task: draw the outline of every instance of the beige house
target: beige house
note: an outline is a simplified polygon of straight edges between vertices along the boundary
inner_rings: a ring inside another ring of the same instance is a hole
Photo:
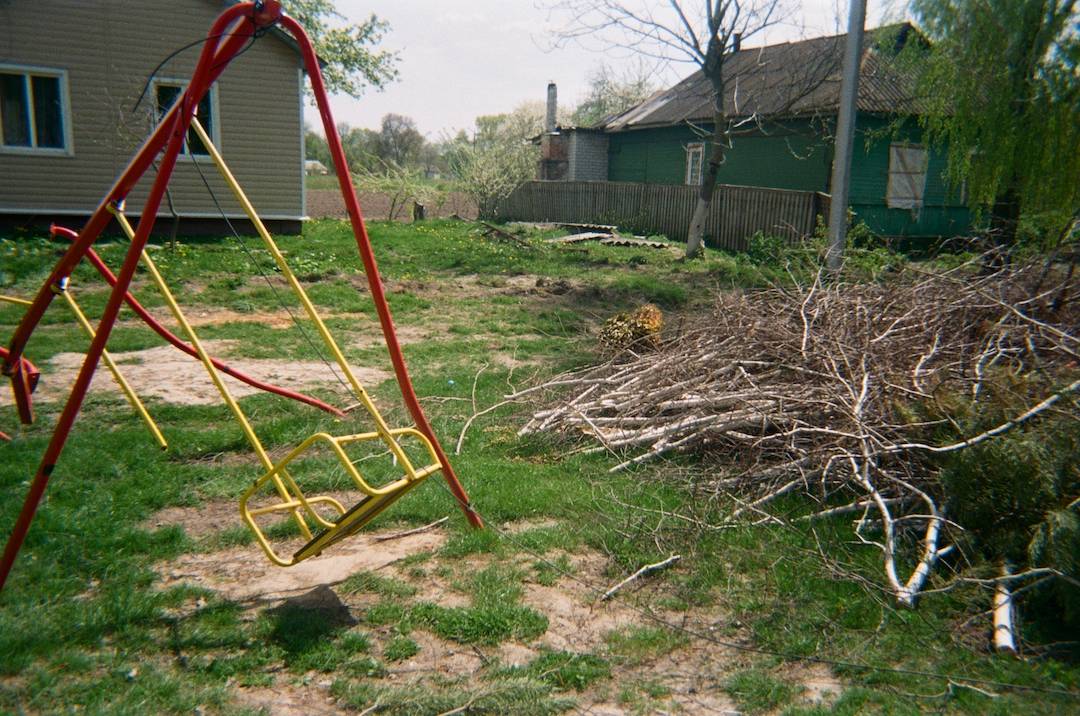
[[[0,0],[0,226],[40,225],[55,221],[76,229],[93,210],[162,113],[173,102],[190,77],[202,47],[200,43],[169,58],[170,54],[205,36],[215,17],[230,3],[219,0],[122,0]],[[290,37],[276,30],[257,40],[229,66],[199,107],[200,117],[258,211],[274,231],[297,231],[304,216],[303,76],[299,54]],[[180,233],[222,230],[221,213],[199,175],[201,170],[229,219],[244,217],[196,137],[191,134],[171,180],[169,201],[162,203],[158,230],[171,228],[173,210],[180,218]],[[127,199],[130,216],[138,215],[153,176],[147,175]]]

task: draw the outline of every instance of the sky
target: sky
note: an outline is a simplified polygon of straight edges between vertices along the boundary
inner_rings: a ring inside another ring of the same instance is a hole
[[[577,44],[555,48],[552,31],[558,22],[541,3],[528,0],[336,0],[338,12],[357,23],[373,12],[392,26],[381,46],[399,53],[399,78],[382,91],[367,89],[360,100],[341,95],[331,98],[335,120],[357,127],[377,128],[384,114],[395,113],[411,117],[429,140],[436,141],[461,129],[472,131],[476,116],[507,112],[525,101],[545,101],[548,81],[556,82],[560,107],[572,107],[586,95],[589,74],[605,63],[617,72],[632,66],[635,59],[627,52],[600,51]],[[798,3],[789,21],[745,42],[746,47],[844,32],[848,8],[846,0],[807,0]],[[866,28],[903,18],[904,12],[902,0],[868,0]],[[668,86],[694,71],[690,64],[656,68],[657,85]],[[317,112],[308,106],[306,120],[313,127],[319,123]]]

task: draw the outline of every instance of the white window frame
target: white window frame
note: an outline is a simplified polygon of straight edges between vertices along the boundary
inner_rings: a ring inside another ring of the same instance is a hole
[[[0,153],[42,156],[74,156],[74,150],[70,94],[67,70],[43,66],[0,63],[0,72],[7,74],[20,74],[27,78],[33,76],[53,77],[58,79],[60,84],[61,116],[64,147],[60,148],[37,146],[32,83],[27,83],[27,91],[29,120],[29,130],[31,134],[31,146],[12,146],[4,145],[0,137]]]
[[[704,167],[704,142],[694,142],[686,145],[686,158],[685,185],[699,186],[703,183]],[[696,154],[698,156],[696,181],[692,173],[694,165],[693,158]]]
[[[219,100],[217,83],[215,82],[209,89],[207,93],[210,97],[211,105],[211,118],[210,139],[219,152],[222,151]],[[151,110],[153,114],[153,127],[157,126],[159,122],[157,98],[158,87],[163,85],[175,87],[179,87],[182,94],[191,82],[187,79],[177,79],[166,77],[155,77],[151,85]],[[178,159],[182,161],[193,161],[197,158],[210,159],[210,154],[192,154],[189,149],[186,135]]]
[[[907,209],[911,211],[917,219],[925,203],[925,198],[928,178],[929,158],[929,151],[926,145],[910,142],[892,142],[889,146],[889,157],[888,174],[886,188],[886,207],[891,208]],[[894,165],[894,149],[908,149],[919,150],[923,152],[923,159],[921,171],[902,171]],[[921,186],[917,190],[915,196],[910,197],[910,201],[905,198],[897,198],[893,196],[894,176],[900,175],[917,176],[921,174]]]

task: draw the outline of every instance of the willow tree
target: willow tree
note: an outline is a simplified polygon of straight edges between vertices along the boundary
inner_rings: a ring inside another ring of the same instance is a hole
[[[711,88],[713,126],[704,147],[704,171],[689,229],[686,250],[687,257],[699,256],[703,248],[705,231],[720,167],[731,144],[732,126],[725,103],[725,60],[738,44],[784,19],[787,13],[786,0],[669,0],[665,4],[647,0],[557,0],[552,6],[554,13],[563,18],[564,25],[559,31],[559,37],[569,40],[588,37],[591,43],[632,52],[655,60],[690,62],[699,69]]]
[[[1013,237],[1020,213],[1057,212],[1074,218],[1080,205],[1080,17],[1077,12],[1078,0],[913,0],[913,8],[931,47],[922,78],[923,124],[929,138],[947,150],[947,177],[953,186],[966,186],[971,207],[991,214],[992,222],[1006,241]]]

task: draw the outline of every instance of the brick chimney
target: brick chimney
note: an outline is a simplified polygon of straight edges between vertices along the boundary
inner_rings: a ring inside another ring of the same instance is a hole
[[[556,131],[557,101],[557,91],[555,82],[549,82],[547,89],[547,102],[546,106],[545,133],[552,133]]]
[[[742,33],[734,33],[732,43],[732,52],[739,52],[741,48],[741,41]]]

